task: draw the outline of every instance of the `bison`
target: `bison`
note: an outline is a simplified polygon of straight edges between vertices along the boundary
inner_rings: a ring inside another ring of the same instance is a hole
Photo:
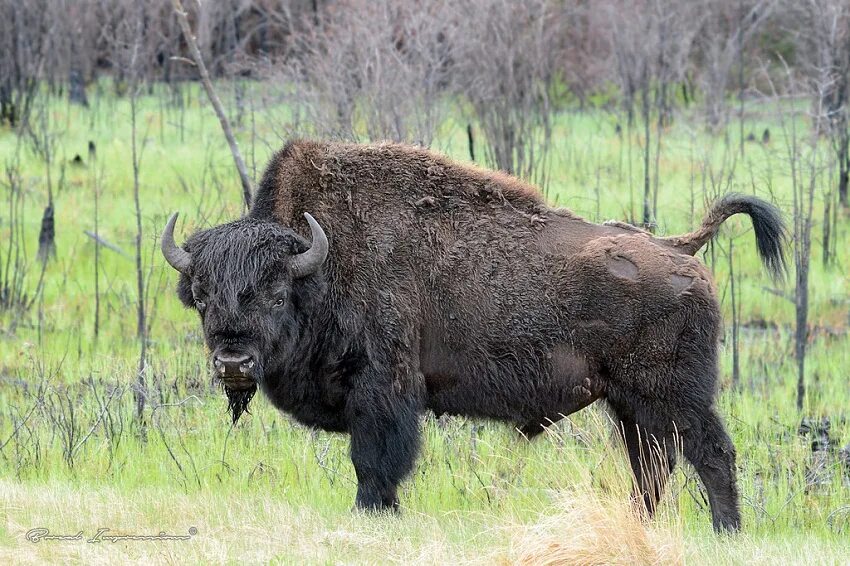
[[[711,275],[693,256],[732,214],[750,215],[760,257],[775,276],[783,275],[786,231],[775,207],[752,196],[728,195],[714,204],[695,232],[665,239],[624,223],[593,224],[563,208],[550,208],[533,187],[509,175],[457,163],[430,151],[401,144],[359,144],[294,141],[272,156],[246,217],[193,234],[181,248],[174,241],[175,213],[168,221],[161,240],[164,257],[179,272],[178,299],[199,313],[215,376],[224,386],[235,423],[258,388],[279,408],[307,426],[350,434],[350,454],[357,476],[356,508],[375,510],[398,508],[397,486],[412,471],[420,444],[420,418],[424,411],[507,421],[531,438],[555,421],[602,399],[614,415],[634,473],[636,489],[651,516],[680,449],[706,486],[715,530],[739,530],[740,522],[734,447],[715,408],[721,316]],[[644,456],[656,453],[662,465],[647,465]]]

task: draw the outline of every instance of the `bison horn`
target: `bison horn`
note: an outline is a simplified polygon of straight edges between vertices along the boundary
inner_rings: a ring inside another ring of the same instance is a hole
[[[186,273],[191,263],[191,254],[176,245],[174,238],[174,228],[178,215],[177,211],[172,214],[167,223],[161,238],[161,249],[165,258],[170,265],[179,272]]]
[[[302,278],[315,272],[326,260],[328,253],[329,245],[327,237],[321,226],[318,223],[308,212],[303,214],[309,224],[312,232],[312,243],[310,248],[306,251],[293,257],[291,261],[291,272],[294,278]]]

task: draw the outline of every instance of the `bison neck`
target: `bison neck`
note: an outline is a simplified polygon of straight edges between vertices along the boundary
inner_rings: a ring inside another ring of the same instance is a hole
[[[350,377],[362,364],[362,352],[348,343],[335,338],[338,333],[333,330],[333,325],[324,320],[316,320],[307,324],[306,329],[297,336],[282,358],[286,360],[279,368],[268,373],[263,382],[262,389],[276,407],[289,414],[302,424],[333,432],[347,432],[344,408]]]

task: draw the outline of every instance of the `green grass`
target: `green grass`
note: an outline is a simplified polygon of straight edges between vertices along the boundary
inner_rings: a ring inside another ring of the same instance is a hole
[[[55,150],[50,177],[55,192],[57,253],[45,272],[43,299],[28,312],[0,314],[0,484],[4,522],[0,524],[0,547],[40,560],[110,561],[120,559],[174,561],[305,560],[313,562],[468,561],[517,560],[523,529],[561,516],[564,503],[558,494],[581,488],[612,502],[627,500],[629,477],[624,457],[612,442],[607,416],[595,407],[566,419],[541,439],[529,444],[506,426],[457,419],[425,421],[425,447],[414,475],[403,487],[404,517],[390,519],[353,516],[354,472],[347,455],[347,438],[299,428],[259,398],[237,428],[230,429],[222,394],[210,385],[197,317],[182,308],[173,293],[175,274],[162,260],[155,242],[168,214],[181,210],[180,238],[193,229],[236,218],[243,210],[239,183],[216,120],[195,87],[184,96],[184,111],[153,95],[140,99],[137,138],[142,151],[140,175],[150,322],[149,381],[152,393],[144,430],[134,420],[131,390],[137,366],[130,104],[108,95],[93,96],[93,108],[84,109],[53,100],[49,107],[50,134]],[[732,540],[714,536],[701,486],[687,465],[677,471],[656,527],[677,541],[687,562],[783,562],[807,556],[812,562],[841,563],[850,555],[850,474],[832,453],[815,483],[806,474],[815,466],[808,439],[796,434],[802,416],[831,418],[831,437],[842,446],[850,444],[847,281],[841,253],[848,248],[847,219],[839,215],[837,264],[826,268],[819,261],[823,192],[819,186],[811,283],[811,336],[807,370],[809,390],[802,414],[795,409],[796,379],[792,340],[794,304],[765,289],[793,294],[792,282],[779,289],[761,269],[747,219],[729,220],[712,254],[703,257],[713,268],[727,323],[719,404],[737,447],[745,534]],[[630,147],[615,131],[613,117],[597,112],[557,116],[548,199],[594,220],[627,219],[639,211],[642,176],[637,141]],[[686,115],[663,134],[657,220],[661,233],[680,234],[699,223],[710,182],[737,152],[737,143],[708,135]],[[771,145],[749,144],[722,189],[771,196],[790,216],[791,188],[781,128],[768,109],[755,109],[746,131],[772,130]],[[24,140],[0,130],[0,165],[17,164],[23,177],[28,290],[34,291],[40,274],[35,255],[41,211],[46,203],[47,165]],[[128,543],[113,547],[25,541],[27,529],[43,525],[55,532],[93,531],[100,526],[123,530],[183,532],[195,524],[200,532],[187,547],[172,543]],[[258,172],[289,129],[286,108],[275,107],[244,119],[238,136],[250,167]],[[741,348],[741,386],[731,389],[731,323],[727,247],[733,236],[744,323],[768,322],[772,329],[744,328]],[[93,191],[100,190],[100,235],[128,255],[101,248],[101,335],[94,337],[94,242],[82,232],[94,229]],[[458,159],[466,159],[464,121],[444,123],[435,145]],[[8,234],[8,187],[1,186],[0,241],[4,253]],[[97,160],[90,161],[86,152],[89,139],[97,143]],[[82,168],[69,163],[78,152],[86,162]]]

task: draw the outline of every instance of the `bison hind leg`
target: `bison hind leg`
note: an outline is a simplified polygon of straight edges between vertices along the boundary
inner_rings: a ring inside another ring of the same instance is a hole
[[[659,403],[638,403],[637,407],[619,408],[611,403],[618,418],[619,433],[624,442],[635,478],[636,491],[650,517],[655,512],[666,482],[675,466],[677,453],[681,451],[697,472],[708,494],[713,526],[716,532],[728,531],[735,532],[740,529],[740,515],[736,477],[735,448],[719,417],[710,405],[710,399],[706,404],[710,408],[680,407],[672,409],[677,416],[673,416]]]
[[[739,498],[736,479],[736,453],[735,448],[719,417],[713,408],[704,411],[688,433],[683,444],[684,454],[699,474],[708,494],[714,530],[720,532],[724,531],[735,532],[740,530],[740,520]]]
[[[663,428],[640,426],[627,411],[614,409],[618,419],[617,433],[624,445],[634,477],[635,498],[639,501],[648,518],[654,516],[668,480],[677,463],[676,439],[674,435],[662,432]]]

